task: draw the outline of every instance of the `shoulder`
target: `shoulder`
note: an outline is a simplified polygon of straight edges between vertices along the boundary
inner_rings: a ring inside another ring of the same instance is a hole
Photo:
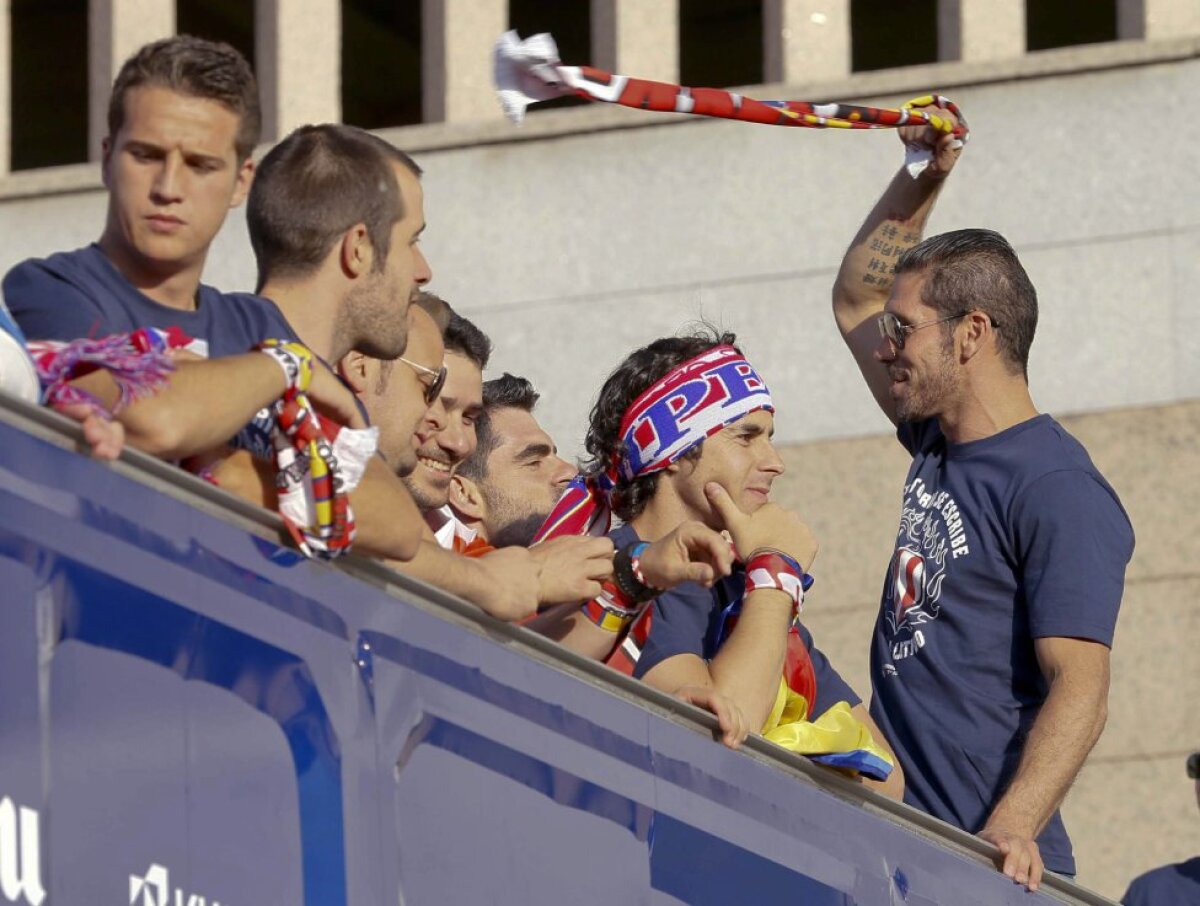
[[[1091,534],[1106,533],[1119,535],[1132,546],[1132,529],[1129,518],[1116,491],[1093,463],[1085,448],[1056,421],[1047,417],[1022,437],[1014,461],[1018,470],[1012,501],[1011,513],[1016,524],[1036,522],[1041,524],[1062,523]]]
[[[278,307],[268,298],[252,293],[225,293],[203,284],[200,289],[200,309],[205,312],[210,336],[214,343],[212,354],[218,356],[243,352],[268,339],[297,340],[296,335]]]
[[[93,247],[88,247],[74,251],[56,253],[44,258],[29,258],[12,267],[5,276],[3,282],[3,292],[11,307],[15,301],[21,301],[21,294],[28,291],[51,287],[57,284],[68,284],[82,289],[90,283],[95,271],[95,263],[91,260]]]
[[[1183,902],[1195,902],[1200,896],[1200,856],[1184,862],[1162,866],[1137,877],[1129,886],[1121,901],[1124,906],[1161,906]]]
[[[227,312],[232,310],[251,318],[287,325],[286,319],[281,311],[271,299],[254,293],[238,292],[223,292],[213,287],[202,284],[200,288],[202,303],[216,306]]]
[[[1065,472],[1076,472],[1089,475],[1102,484],[1107,484],[1082,444],[1051,416],[1042,414],[1007,431],[997,447],[997,453],[1006,459],[1027,485],[1047,475]]]
[[[77,251],[57,253],[43,259],[29,259],[13,267],[5,276],[2,285],[3,296],[14,317],[31,339],[47,339],[66,340],[109,333],[109,316],[120,304],[121,277],[112,268],[107,268],[100,252],[94,245]]]

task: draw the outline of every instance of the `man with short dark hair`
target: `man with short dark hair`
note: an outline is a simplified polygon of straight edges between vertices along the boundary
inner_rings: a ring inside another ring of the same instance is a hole
[[[469,320],[452,311],[444,334],[446,376],[439,396],[429,408],[416,433],[417,466],[405,479],[405,483],[444,548],[454,547],[456,536],[463,545],[470,539],[455,530],[459,527],[448,508],[452,476],[476,448],[476,423],[483,410],[483,372],[491,355],[491,342],[483,332]]]
[[[483,410],[475,425],[477,443],[474,452],[462,463],[452,479],[450,502],[455,514],[483,540],[495,547],[511,545],[528,546],[577,469],[557,455],[557,447],[532,414],[539,397],[529,380],[508,373],[483,383]]]
[[[276,307],[260,297],[243,293],[224,294],[200,282],[208,251],[229,210],[245,200],[255,170],[251,152],[259,138],[260,116],[256,82],[248,64],[232,46],[180,35],[146,45],[124,63],[115,81],[109,109],[109,133],[103,142],[101,170],[109,194],[106,224],[99,242],[79,250],[26,261],[14,267],[3,280],[3,296],[29,340],[70,340],[129,332],[144,327],[177,327],[206,344],[211,357],[242,353],[265,339],[294,338]]]
[[[834,317],[877,402],[895,425],[898,438],[912,456],[894,552],[887,575],[872,647],[873,715],[887,733],[907,774],[906,801],[997,845],[1004,874],[1036,890],[1044,868],[1073,876],[1076,864],[1057,808],[1104,727],[1109,679],[1109,651],[1134,541],[1131,526],[1115,492],[1092,463],[1083,447],[1050,416],[1038,413],[1030,395],[1026,366],[1038,316],[1036,292],[1009,242],[990,230],[958,230],[917,243],[943,181],[958,157],[950,139],[904,129],[901,138],[930,146],[935,163],[916,180],[901,169],[868,217],[845,255],[833,292]]]
[[[258,266],[258,292],[276,303],[302,341],[327,362],[335,363],[354,350],[377,359],[392,360],[404,353],[410,304],[432,275],[418,244],[425,225],[420,170],[407,154],[363,130],[344,125],[324,124],[300,127],[275,146],[262,160],[249,197],[247,223]]]
[[[415,432],[426,416],[427,409],[437,401],[445,376],[443,335],[433,319],[423,308],[415,305],[409,309],[408,344],[403,357],[390,361],[378,360],[352,350],[341,362],[339,372],[355,392],[368,413],[372,424],[379,432],[378,451],[393,473],[402,478],[410,474],[417,465]]]

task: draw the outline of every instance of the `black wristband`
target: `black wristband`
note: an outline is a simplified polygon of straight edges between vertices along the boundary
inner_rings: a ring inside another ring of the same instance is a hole
[[[613,579],[619,590],[630,600],[637,605],[652,599],[660,594],[661,590],[653,588],[642,583],[635,574],[632,563],[631,550],[638,545],[634,544],[626,547],[616,552],[613,561]]]

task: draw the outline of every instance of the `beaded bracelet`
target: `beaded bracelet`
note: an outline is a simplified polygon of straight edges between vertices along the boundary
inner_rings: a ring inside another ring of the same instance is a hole
[[[793,602],[793,614],[797,614],[801,611],[805,592],[813,583],[812,577],[805,573],[799,563],[793,558],[781,551],[763,548],[755,551],[747,560],[745,566],[746,583],[745,590],[747,595],[757,589],[774,589],[783,591],[791,597]]]
[[[313,353],[300,343],[270,339],[263,341],[257,349],[278,363],[284,374],[288,389],[303,392],[307,390],[312,378],[313,370]]]

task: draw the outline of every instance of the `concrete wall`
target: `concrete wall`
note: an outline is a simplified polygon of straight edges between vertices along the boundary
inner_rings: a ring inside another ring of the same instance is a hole
[[[1200,822],[1192,784],[1183,773],[1185,756],[1200,747],[1200,668],[1200,568],[1196,562],[1196,538],[1200,536],[1200,400],[1168,405],[1117,410],[1062,419],[1120,494],[1138,535],[1113,649],[1110,712],[1107,728],[1066,802],[1064,816],[1075,843],[1080,883],[1118,899],[1134,876],[1154,867],[1200,854]],[[814,572],[819,579],[806,601],[806,621],[818,644],[861,694],[868,694],[868,642],[879,605],[879,594],[898,525],[900,493],[909,458],[891,434],[807,444],[786,451],[787,471],[777,484],[777,499],[806,516],[822,544]]]

